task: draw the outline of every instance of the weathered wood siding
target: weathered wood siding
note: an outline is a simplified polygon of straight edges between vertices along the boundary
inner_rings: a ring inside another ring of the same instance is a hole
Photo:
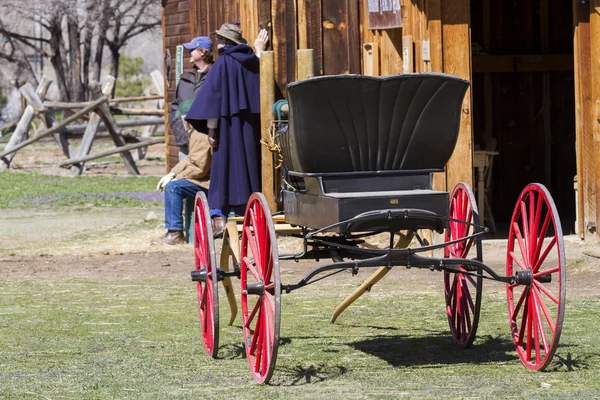
[[[534,0],[526,2],[483,0],[401,0],[403,28],[369,31],[365,0],[168,0],[164,8],[164,30],[165,48],[170,48],[174,57],[174,46],[185,38],[214,31],[224,22],[239,20],[246,39],[251,46],[259,29],[268,28],[274,54],[277,97],[285,97],[285,85],[297,78],[296,49],[313,49],[313,67],[315,74],[362,73],[376,75],[388,75],[403,72],[447,72],[472,81],[472,86],[465,99],[458,143],[445,172],[435,176],[435,188],[451,190],[458,181],[472,183],[472,154],[475,146],[485,147],[495,138],[500,155],[495,158],[492,205],[496,220],[507,221],[516,197],[526,183],[537,181],[548,185],[566,224],[566,232],[572,232],[575,203],[571,181],[576,173],[579,177],[579,232],[595,225],[599,199],[595,193],[600,174],[596,136],[600,136],[600,126],[596,121],[596,100],[600,100],[600,81],[597,77],[600,65],[600,16],[594,3],[575,0]],[[176,160],[170,150],[169,165]],[[429,60],[423,51],[429,45]]]
[[[189,41],[191,39],[190,0],[168,0],[164,5],[162,10],[163,46],[163,63],[168,48],[172,59],[172,69],[170,75],[167,75],[166,64],[163,68],[165,76],[165,102],[166,106],[165,121],[165,132],[169,132],[166,136],[166,155],[167,159],[166,166],[168,172],[178,161],[178,157],[179,147],[175,145],[174,137],[168,125],[168,104],[172,101],[175,91],[175,68],[176,46]],[[184,64],[184,69],[190,65]]]

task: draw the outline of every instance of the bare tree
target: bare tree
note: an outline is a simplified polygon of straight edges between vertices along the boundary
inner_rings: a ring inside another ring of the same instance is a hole
[[[155,29],[161,25],[160,10],[160,5],[158,0],[112,0],[113,7],[110,13],[109,32],[106,42],[111,54],[111,74],[117,79],[120,54],[121,50],[130,39],[144,32]]]
[[[49,59],[55,72],[55,76],[61,99],[68,101],[84,101],[89,79],[100,80],[104,47],[108,47],[111,57],[111,75],[118,76],[120,52],[130,39],[141,33],[158,28],[160,24],[160,0],[47,0],[43,1],[27,0],[1,0],[0,5],[0,35],[4,38],[0,45],[0,60],[18,66],[21,72],[26,72],[27,80],[36,80],[27,54],[37,54]],[[38,24],[41,29],[42,35],[31,34],[32,27]]]

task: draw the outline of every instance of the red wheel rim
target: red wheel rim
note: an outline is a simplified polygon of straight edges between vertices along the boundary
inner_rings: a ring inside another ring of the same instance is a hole
[[[195,270],[205,270],[206,282],[196,281],[200,316],[200,323],[205,347],[206,351],[209,356],[214,358],[217,356],[218,346],[219,321],[217,280],[215,248],[211,222],[206,195],[202,192],[198,192],[195,199],[194,216],[194,242]]]
[[[511,276],[521,270],[531,270],[533,274],[533,281],[531,285],[507,285],[509,320],[513,340],[518,354],[523,364],[528,368],[534,370],[541,370],[549,365],[555,353],[561,334],[565,302],[565,286],[566,278],[564,245],[561,225],[554,202],[546,188],[539,184],[530,184],[520,194],[511,219],[508,242],[506,275]]]
[[[480,313],[483,277],[481,269],[477,269],[475,276],[462,273],[444,272],[444,282],[446,306],[446,311],[451,332],[454,340],[459,347],[466,348],[471,346],[475,338]],[[479,219],[477,207],[473,194],[469,186],[464,183],[459,183],[455,188],[450,198],[449,217],[456,220],[468,222],[468,224],[453,221],[449,222],[450,227],[445,231],[445,242],[464,238],[473,234],[479,225]],[[444,248],[444,258],[462,258],[482,261],[482,251],[481,236],[477,236],[468,240],[464,240],[449,245]],[[467,271],[464,265],[460,265],[461,271]]]
[[[280,301],[281,289],[280,284],[278,251],[272,217],[265,198],[261,193],[255,193],[250,198],[245,214],[242,234],[241,255],[241,299],[244,339],[244,346],[251,371],[255,380],[260,383],[265,383],[269,381],[275,367],[279,341],[280,311]]]

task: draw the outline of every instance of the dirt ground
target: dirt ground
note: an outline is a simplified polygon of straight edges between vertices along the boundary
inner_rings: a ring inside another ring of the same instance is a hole
[[[162,235],[162,209],[122,209],[82,208],[65,211],[13,210],[0,213],[0,275],[1,279],[27,279],[71,277],[110,280],[133,279],[143,276],[154,278],[183,274],[187,277],[194,266],[193,245],[150,245],[152,238]],[[600,246],[596,243],[586,243],[573,236],[566,236],[565,241],[567,264],[567,285],[568,297],[600,297]],[[56,162],[64,158],[53,142],[46,142],[32,150],[19,152],[13,161],[13,168],[23,171],[32,171],[51,174],[68,174],[67,170],[55,166]],[[498,272],[503,274],[506,257],[506,240],[496,239],[483,241],[483,261]],[[141,174],[159,177],[164,173],[164,145],[151,146],[145,159],[138,162]],[[100,163],[89,163],[87,174],[126,175],[125,169],[121,161],[117,160]],[[299,263],[284,260],[281,264],[283,274],[294,275],[304,274],[317,265],[313,260]],[[400,268],[396,268],[385,278],[397,280],[418,279],[422,274],[431,275],[428,271]],[[280,240],[280,253],[287,253],[299,249],[300,241],[290,238]],[[371,272],[364,272],[355,281],[358,286]],[[497,290],[502,291],[503,285],[497,285]],[[442,281],[441,275],[435,280]],[[102,150],[100,146],[93,151]]]

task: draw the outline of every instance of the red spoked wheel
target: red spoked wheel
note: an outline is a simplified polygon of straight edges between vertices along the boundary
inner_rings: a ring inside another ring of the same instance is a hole
[[[275,367],[279,341],[280,321],[281,291],[278,250],[272,217],[265,197],[260,193],[254,193],[250,198],[246,209],[243,226],[241,249],[241,302],[243,322],[244,344],[248,361],[255,381],[266,384],[270,379]]]
[[[548,191],[543,185],[535,183],[526,186],[519,197],[512,216],[509,233],[507,255],[506,276],[512,276],[518,271],[530,271],[532,275],[532,283],[527,285],[507,284],[509,320],[513,340],[522,363],[531,370],[542,370],[550,364],[558,345],[562,328],[565,304],[566,264],[563,238],[561,225],[555,204]]]
[[[200,315],[200,322],[205,348],[208,355],[213,358],[217,358],[219,335],[219,320],[218,279],[214,240],[210,215],[206,195],[201,191],[196,194],[194,212],[194,242],[195,270],[192,274],[194,282],[196,280]]]
[[[444,284],[447,316],[452,335],[457,345],[462,348],[469,348],[475,339],[480,312],[483,280],[483,276],[481,268],[474,269],[468,265],[460,265],[460,272],[444,272]],[[445,235],[445,242],[465,238],[479,231],[480,222],[477,207],[473,193],[469,186],[464,183],[458,183],[453,191],[450,200],[449,217],[466,223],[451,221]],[[461,258],[482,261],[482,252],[481,235],[472,238],[463,240],[456,243],[447,245],[444,249],[444,258]]]

